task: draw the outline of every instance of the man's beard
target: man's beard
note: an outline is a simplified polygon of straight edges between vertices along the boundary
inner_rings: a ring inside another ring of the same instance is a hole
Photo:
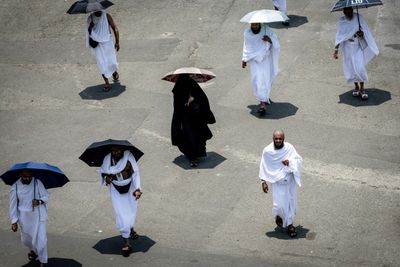
[[[29,181],[22,179],[21,178],[21,182],[26,185],[30,184],[31,180],[27,180]]]
[[[278,146],[274,141],[274,145],[275,149],[280,149],[284,146],[284,142],[280,143],[282,144]]]
[[[121,159],[122,159],[123,156],[121,155],[117,156],[112,156],[112,157],[115,162],[117,162]]]
[[[261,27],[260,27],[256,30],[255,31],[252,27],[251,30],[253,33],[253,34],[257,34],[261,31]]]

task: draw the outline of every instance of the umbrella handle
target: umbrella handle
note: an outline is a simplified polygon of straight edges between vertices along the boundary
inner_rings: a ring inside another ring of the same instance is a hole
[[[34,194],[33,199],[35,199],[36,184],[36,179],[34,178],[33,177],[34,181],[33,180],[34,184]],[[34,207],[32,202],[32,211],[34,211]]]
[[[358,10],[358,6],[356,6],[357,14],[358,23],[359,27],[359,31],[361,31],[361,27],[360,22]]]

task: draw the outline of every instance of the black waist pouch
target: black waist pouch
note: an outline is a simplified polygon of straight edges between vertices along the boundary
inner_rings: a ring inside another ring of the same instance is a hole
[[[113,185],[117,191],[121,194],[124,194],[128,192],[130,188],[131,184],[131,183],[130,181],[127,185],[121,186],[115,185],[113,182]]]
[[[98,42],[94,40],[90,37],[89,38],[89,44],[92,48],[96,48],[98,46]]]

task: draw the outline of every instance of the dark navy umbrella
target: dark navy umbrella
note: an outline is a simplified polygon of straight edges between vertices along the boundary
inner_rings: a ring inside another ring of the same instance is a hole
[[[129,150],[133,155],[137,162],[144,153],[134,146],[127,140],[117,140],[109,139],[100,142],[96,142],[90,145],[83,153],[79,158],[90,166],[93,167],[100,167],[102,164],[105,156],[111,152],[111,148],[115,146],[121,147],[123,151],[124,150]]]
[[[358,8],[366,8],[374,6],[383,5],[382,1],[380,0],[339,0],[333,7],[331,10],[331,12],[338,11],[342,10],[347,7],[355,7],[357,12],[357,17],[360,31],[362,30],[361,28],[358,11]]]
[[[361,8],[367,8],[372,6],[383,5],[383,4],[381,0],[338,0],[331,10],[331,12],[338,11],[342,10],[347,7],[355,7],[356,9]]]
[[[46,163],[30,162],[26,162],[24,163],[18,163],[12,166],[8,171],[1,175],[1,179],[8,185],[13,185],[20,177],[19,173],[23,170],[32,170],[32,176],[40,180],[43,184],[46,189],[52,188],[61,187],[69,181],[65,174],[57,167]]]
[[[89,13],[101,10],[103,10],[113,5],[113,3],[107,0],[82,0],[76,2],[71,6],[67,12],[69,14],[76,14]]]

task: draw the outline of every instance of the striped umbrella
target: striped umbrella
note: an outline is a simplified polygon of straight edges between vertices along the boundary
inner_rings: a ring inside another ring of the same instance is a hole
[[[184,68],[180,68],[172,72],[166,74],[162,79],[163,80],[169,81],[175,83],[180,75],[184,74],[188,74],[192,79],[199,83],[206,82],[216,77],[216,76],[213,72],[206,70],[194,67],[186,67]]]

